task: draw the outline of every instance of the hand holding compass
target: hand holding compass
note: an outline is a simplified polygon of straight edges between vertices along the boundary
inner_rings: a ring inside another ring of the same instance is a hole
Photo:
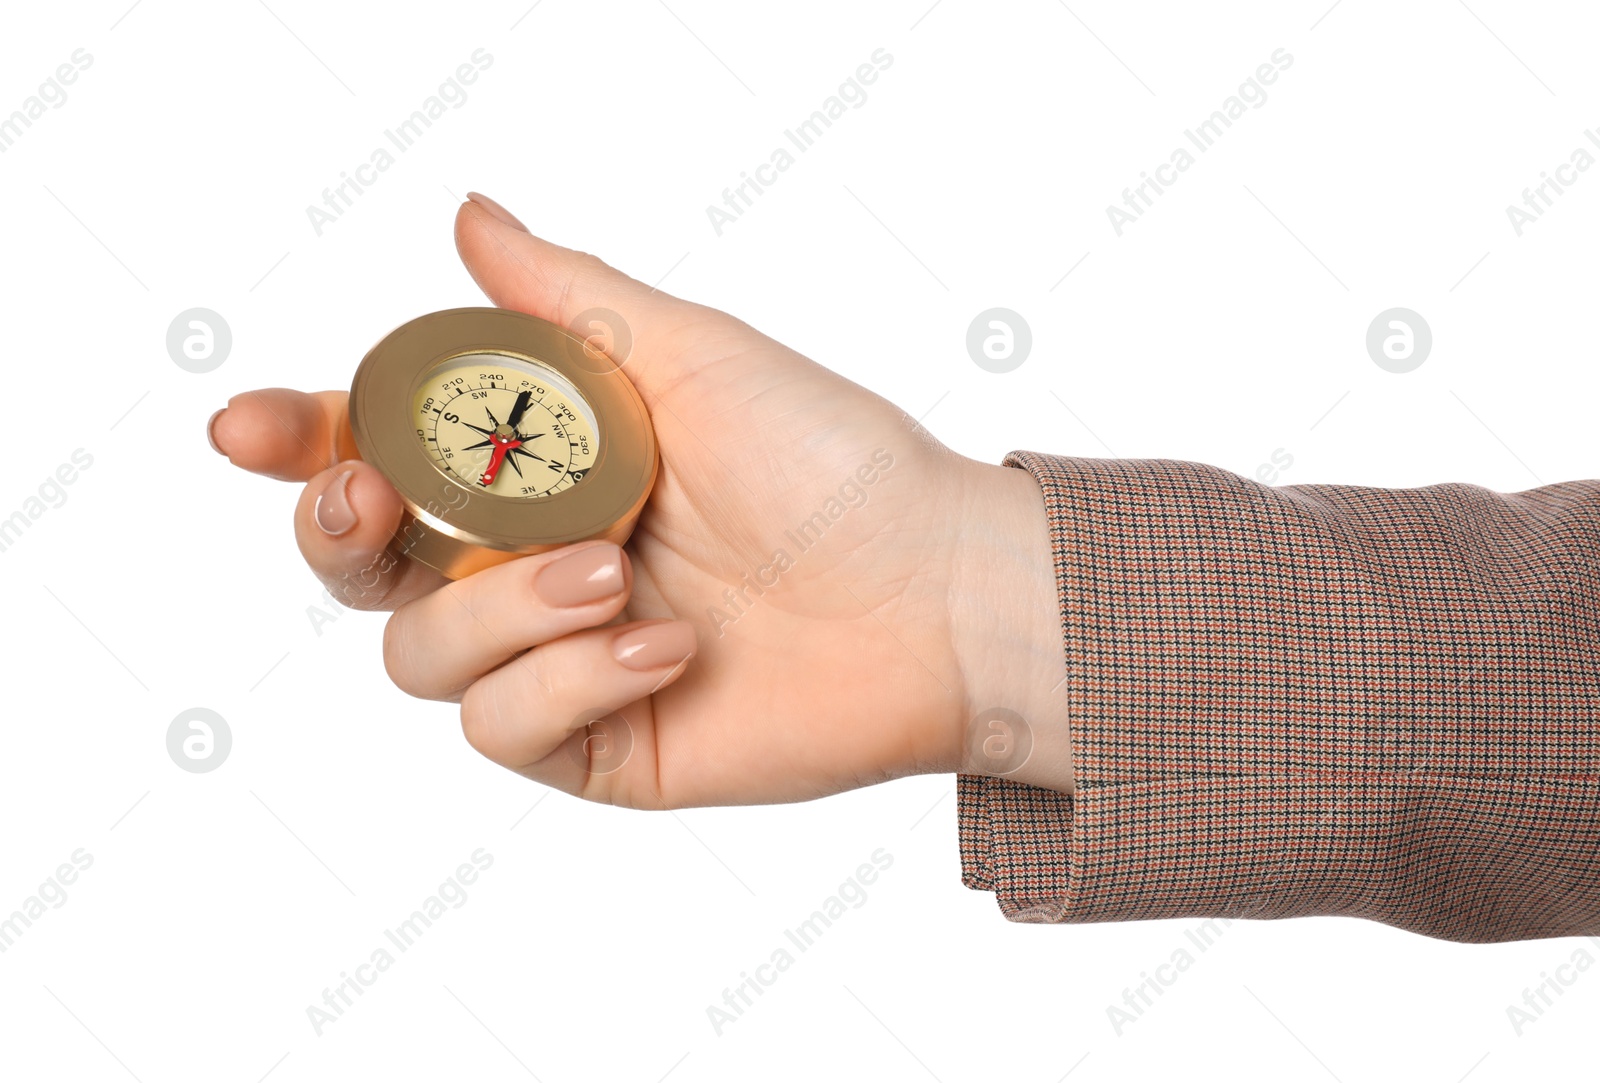
[[[671,297],[596,260],[531,236],[498,208],[474,202],[457,213],[457,245],[469,270],[493,302],[589,336],[588,312],[622,313],[633,338],[631,353],[609,342],[656,424],[639,426],[601,401],[581,363],[535,342],[507,342],[499,331],[466,344],[447,321],[412,329],[438,341],[402,347],[416,377],[356,387],[370,414],[342,392],[252,391],[235,397],[215,425],[215,442],[240,467],[307,483],[294,517],[300,552],[336,599],[355,608],[394,610],[384,634],[384,663],[395,684],[412,695],[458,703],[466,739],[484,755],[535,780],[596,801],[646,808],[800,800],[914,772],[961,770],[967,724],[981,711],[1002,703],[1033,722],[1034,756],[1015,780],[1069,789],[1071,759],[1057,697],[1061,631],[1042,499],[1029,473],[968,460],[943,448],[904,411],[723,313]],[[624,549],[575,525],[547,549],[452,580],[400,546],[413,505],[455,530],[479,507],[526,525],[553,511],[626,510],[638,474],[605,468],[616,439],[653,432],[661,436],[660,472]],[[355,429],[370,420],[392,443],[369,461]]]

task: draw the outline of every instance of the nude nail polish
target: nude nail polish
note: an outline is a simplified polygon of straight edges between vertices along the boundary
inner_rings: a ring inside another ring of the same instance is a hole
[[[215,428],[217,420],[228,408],[224,407],[214,412],[208,420],[206,428],[207,440],[213,450],[222,455],[226,454],[218,444],[215,435]]]
[[[504,224],[526,233],[530,232],[524,224],[497,202],[491,198],[475,192],[468,192],[468,199],[481,207],[493,217]]]
[[[338,474],[318,497],[314,506],[313,516],[318,527],[330,536],[339,536],[346,533],[356,525],[357,518],[349,499],[348,488],[354,470],[345,470]]]
[[[678,664],[696,652],[696,639],[692,626],[682,621],[669,621],[630,630],[619,635],[612,642],[613,655],[620,664],[629,669],[644,671]]]
[[[538,572],[533,583],[535,594],[548,605],[555,608],[569,608],[593,603],[612,597],[621,591],[624,585],[621,550],[613,544],[603,544],[586,548],[553,561]]]

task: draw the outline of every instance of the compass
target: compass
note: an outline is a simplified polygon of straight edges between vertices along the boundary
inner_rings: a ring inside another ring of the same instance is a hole
[[[597,537],[622,544],[630,535],[656,477],[659,455],[645,404],[618,364],[591,344],[552,323],[504,308],[458,308],[423,315],[393,330],[368,352],[355,373],[349,399],[350,425],[360,457],[377,468],[397,490],[406,508],[393,542],[398,551],[455,579],[514,558]]]

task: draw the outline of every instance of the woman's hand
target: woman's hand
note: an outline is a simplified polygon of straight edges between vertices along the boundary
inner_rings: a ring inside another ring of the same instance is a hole
[[[334,596],[353,608],[392,610],[383,647],[392,680],[412,695],[459,703],[466,739],[484,755],[531,778],[592,800],[644,808],[802,800],[917,772],[987,770],[970,723],[987,708],[1004,707],[1027,719],[1034,751],[1024,767],[998,760],[1011,777],[1071,790],[1070,760],[1060,711],[1061,635],[1042,499],[1029,473],[975,462],[952,453],[898,408],[721,312],[664,295],[589,256],[537,239],[500,206],[477,195],[456,214],[456,244],[469,271],[491,301],[591,335],[587,311],[618,313],[633,337],[624,365],[652,413],[662,461],[656,486],[626,549],[595,541],[507,563],[452,583],[388,545],[403,510],[397,493],[373,467],[356,459],[343,392],[272,389],[237,394],[211,424],[213,444],[240,468],[306,484],[294,517],[302,555]]]

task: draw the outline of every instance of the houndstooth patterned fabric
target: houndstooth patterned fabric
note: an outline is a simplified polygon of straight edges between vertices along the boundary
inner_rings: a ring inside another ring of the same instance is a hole
[[[1333,485],[1267,486],[1215,467],[1171,460],[1111,460],[1012,452],[1005,465],[1028,469],[1041,485],[1047,505],[1068,675],[1062,698],[1073,734],[1077,790],[1073,797],[1005,779],[958,776],[962,881],[993,893],[1009,920],[1044,923],[1187,917],[1358,916],[1441,939],[1475,942],[1600,933],[1600,481],[1572,481],[1507,495],[1459,482],[1406,490]]]

